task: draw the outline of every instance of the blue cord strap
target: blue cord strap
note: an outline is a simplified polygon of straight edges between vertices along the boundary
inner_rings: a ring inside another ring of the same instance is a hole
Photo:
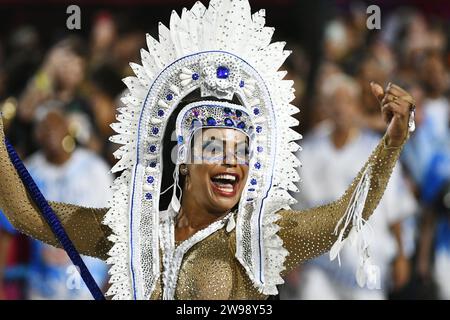
[[[79,268],[81,276],[95,300],[105,300],[105,297],[92,276],[74,245],[68,236],[61,223],[51,207],[45,198],[42,194],[18,155],[9,141],[5,139],[6,146],[10,159],[33,201],[37,205],[46,221],[57,238],[67,253],[73,264]]]

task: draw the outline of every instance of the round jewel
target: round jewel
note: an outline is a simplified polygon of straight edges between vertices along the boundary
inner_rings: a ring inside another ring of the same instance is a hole
[[[222,79],[227,79],[229,76],[230,71],[227,67],[223,66],[219,66],[217,69],[217,78]]]

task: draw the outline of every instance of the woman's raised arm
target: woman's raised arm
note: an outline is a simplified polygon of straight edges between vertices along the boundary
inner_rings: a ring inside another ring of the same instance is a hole
[[[403,89],[390,83],[385,92],[380,85],[372,83],[372,91],[379,101],[381,106],[382,115],[388,126],[386,133],[362,169],[341,198],[329,204],[304,211],[297,212],[293,211],[280,211],[281,218],[278,222],[280,228],[279,235],[284,242],[284,246],[289,252],[285,265],[286,269],[284,274],[295,268],[303,261],[320,255],[330,250],[337,239],[343,227],[342,223],[335,234],[335,229],[342,219],[346,219],[347,208],[351,205],[356,205],[353,201],[355,196],[360,193],[357,187],[366,184],[367,197],[362,205],[362,219],[367,220],[373,212],[381,199],[402,148],[408,136],[411,108],[414,108],[414,99]],[[348,235],[352,226],[351,222],[344,230],[344,238]]]
[[[334,232],[339,220],[344,216],[352,198],[352,196],[366,169],[370,164],[371,170],[371,175],[369,191],[367,197],[362,215],[366,221],[376,208],[383,195],[393,169],[401,151],[401,147],[387,147],[386,142],[386,136],[380,142],[366,163],[352,183],[341,198],[329,204],[310,209],[303,211],[280,211],[281,218],[278,223],[280,227],[279,235],[282,239],[285,247],[289,252],[285,265],[286,269],[285,273],[296,268],[301,262],[328,252],[338,237]],[[350,228],[344,232],[346,237]]]

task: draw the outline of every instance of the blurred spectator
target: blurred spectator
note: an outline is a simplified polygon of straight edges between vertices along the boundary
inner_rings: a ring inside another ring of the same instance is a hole
[[[89,62],[90,68],[95,68],[95,66],[108,62],[111,63],[111,51],[114,45],[114,42],[117,41],[117,28],[116,23],[113,17],[110,13],[106,11],[102,11],[96,15],[91,33],[90,46],[90,53]]]
[[[112,61],[115,65],[116,70],[122,75],[122,77],[133,75],[129,63],[132,62],[137,62],[141,60],[140,53],[141,48],[145,48],[146,44],[145,31],[142,30],[133,22],[131,17],[122,15],[118,15],[116,20],[117,22],[117,38],[113,45],[111,53],[112,57]]]
[[[449,88],[449,77],[444,63],[443,56],[439,53],[432,51],[433,52],[428,52],[420,66],[420,77],[423,83],[425,91],[425,100],[423,105],[425,116],[431,121],[437,137],[441,140],[448,139],[447,135],[450,117],[450,106],[446,94]]]
[[[380,111],[379,103],[372,93],[370,83],[373,81],[382,84],[387,83],[395,65],[394,65],[392,53],[389,48],[382,43],[378,41],[373,43],[366,54],[362,59],[357,70],[357,79],[362,90],[362,94],[361,99],[362,109],[359,116],[360,126],[368,128],[381,133],[385,130],[386,126],[382,119],[379,115]]]
[[[5,61],[4,65],[5,89],[7,94],[6,98],[11,96],[16,97],[22,92],[28,80],[36,71],[42,59],[43,51],[40,34],[34,26],[30,25],[24,25],[19,27],[8,37],[8,41],[5,44]],[[4,96],[0,93],[0,98]]]
[[[94,150],[99,150],[99,143],[94,122],[92,111],[88,101],[81,92],[81,87],[85,78],[86,68],[86,49],[82,40],[75,37],[70,37],[59,42],[51,49],[39,71],[33,76],[21,97],[18,104],[18,119],[20,126],[16,125],[15,128],[23,130],[31,130],[30,124],[38,107],[44,104],[52,103],[52,101],[60,101],[64,102],[63,106],[70,120],[70,129],[72,133],[76,138],[77,142],[85,146]],[[33,151],[28,145],[26,151]],[[31,132],[26,135],[30,136]]]
[[[32,155],[26,162],[26,166],[40,189],[48,200],[59,201],[91,207],[105,207],[110,197],[109,187],[113,182],[107,166],[98,156],[85,149],[76,147],[73,139],[70,135],[68,122],[61,110],[54,108],[45,109],[41,108],[36,111],[37,120],[36,131],[37,140],[42,150]],[[28,281],[27,296],[31,299],[87,299],[91,297],[89,292],[82,281],[80,280],[81,287],[77,289],[70,288],[67,284],[71,263],[65,252],[37,241],[33,241],[33,250],[28,273]],[[85,257],[84,260],[100,287],[105,286],[107,278],[107,267],[105,263],[97,259]]]
[[[432,281],[436,284],[437,292],[437,297],[441,299],[450,299],[450,279],[448,270],[450,270],[450,150],[450,144],[446,147],[436,152],[431,162],[424,179],[422,186],[422,200],[424,208],[424,212],[422,219],[417,261],[417,269],[420,279],[425,285],[429,285]]]
[[[109,141],[109,137],[114,133],[110,125],[112,123],[116,120],[116,113],[117,107],[121,105],[119,98],[121,94],[124,90],[124,86],[119,72],[112,66],[108,64],[103,64],[96,67],[92,72],[90,76],[90,94],[89,94],[95,121],[95,124],[97,128],[102,146],[100,150],[101,155],[112,165],[117,161],[113,158],[113,152],[117,149],[117,144],[114,144]]]

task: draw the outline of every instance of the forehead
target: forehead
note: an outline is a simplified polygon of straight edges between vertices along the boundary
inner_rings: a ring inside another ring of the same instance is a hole
[[[238,143],[248,141],[248,138],[246,134],[241,131],[231,128],[205,128],[207,129],[202,129],[201,132],[203,140],[212,140],[217,139],[228,142],[233,142]]]

